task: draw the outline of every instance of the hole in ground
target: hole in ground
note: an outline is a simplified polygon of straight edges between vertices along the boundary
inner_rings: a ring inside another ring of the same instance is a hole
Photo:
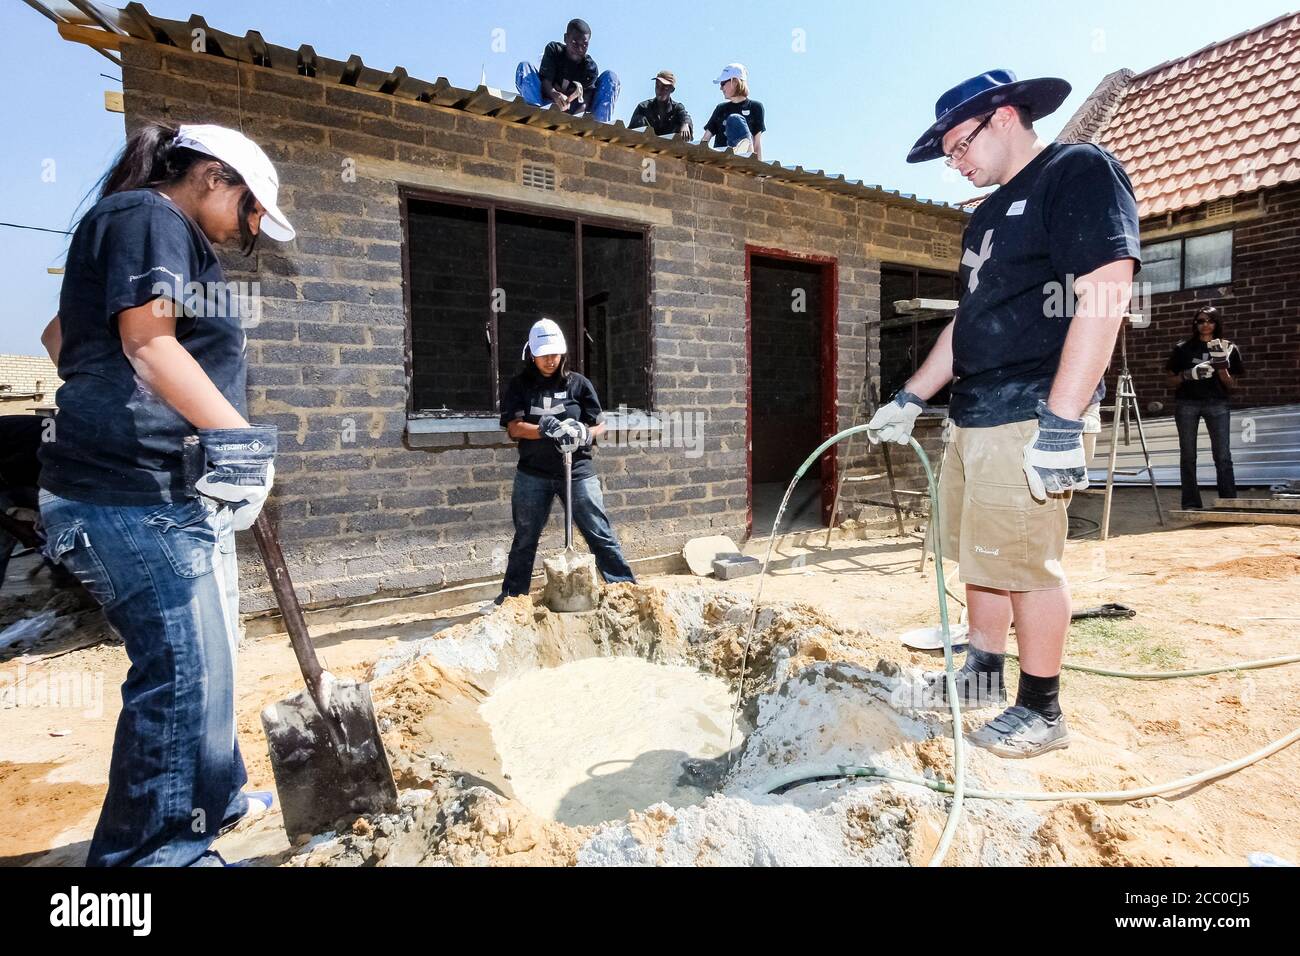
[[[698,804],[710,793],[725,768],[733,695],[726,683],[688,666],[655,664],[633,657],[589,658],[527,673],[498,685],[480,709],[490,727],[503,770],[517,798],[537,815],[571,825],[587,825],[625,817],[628,810],[642,810],[661,801],[676,807]]]

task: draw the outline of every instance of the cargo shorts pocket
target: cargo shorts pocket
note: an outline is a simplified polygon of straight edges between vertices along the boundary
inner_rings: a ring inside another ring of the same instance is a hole
[[[1023,565],[1028,559],[1028,519],[1025,502],[1030,498],[1027,486],[1014,486],[985,482],[974,482],[969,487],[969,500],[963,510],[962,547],[971,559]]]
[[[73,574],[90,595],[103,607],[115,600],[115,588],[103,563],[95,551],[88,535],[80,523],[74,523],[66,526],[47,529],[49,536],[43,552],[48,559],[59,564]]]
[[[196,578],[212,572],[214,558],[220,543],[216,522],[215,506],[211,507],[202,499],[194,499],[185,502],[169,504],[150,513],[143,520],[149,526],[175,573],[182,578]]]

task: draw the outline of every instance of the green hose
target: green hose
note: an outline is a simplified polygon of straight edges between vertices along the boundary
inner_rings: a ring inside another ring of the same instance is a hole
[[[944,829],[928,865],[941,866],[955,835],[966,791],[964,777],[965,750],[960,709],[955,682],[946,588],[943,571],[937,484],[927,454],[915,439],[909,437],[909,443],[919,458],[925,470],[931,502],[932,540],[934,549],[945,666],[946,687],[953,723],[954,757],[954,782],[947,791],[953,798]],[[731,735],[733,743],[751,640],[762,595],[763,584],[777,537],[779,523],[795,487],[804,474],[827,449],[853,435],[868,430],[868,425],[858,425],[844,430],[826,440],[811,453],[798,469],[788,487],[776,514],[746,632],[736,699],[732,714]],[[729,752],[734,754],[734,747],[729,746]],[[829,774],[843,777],[843,773]]]
[[[1018,801],[1043,801],[1092,800],[1102,802],[1131,801],[1191,787],[1236,772],[1300,740],[1300,728],[1239,759],[1191,776],[1147,787],[1115,791],[1066,791],[1062,792],[994,791],[966,788],[961,717],[955,685],[946,589],[942,560],[942,539],[937,487],[927,454],[914,438],[908,440],[921,461],[927,476],[933,534],[929,536],[934,549],[945,668],[945,680],[953,720],[954,746],[954,780],[952,784],[867,765],[793,768],[767,783],[763,792],[770,793],[793,785],[827,779],[876,778],[926,787],[953,797],[945,828],[928,865],[940,866],[948,851],[958,824],[964,798]],[[1298,654],[1202,668],[1160,672],[1134,672],[1063,663],[1063,668],[1101,676],[1140,680],[1157,680],[1194,677],[1271,667],[1300,662]],[[745,641],[741,672],[741,686],[766,571],[777,535],[780,518],[797,483],[810,466],[831,446],[869,427],[862,425],[849,428],[824,441],[800,466],[786,492],[774,522]],[[736,713],[733,709],[733,734]]]
[[[1264,668],[1300,662],[1300,655],[1283,656],[1201,668],[1176,671],[1148,672],[1122,671],[1063,662],[1061,668],[1102,676],[1139,680],[1159,680],[1203,676]],[[1006,656],[1018,659],[1018,654],[1008,652]]]

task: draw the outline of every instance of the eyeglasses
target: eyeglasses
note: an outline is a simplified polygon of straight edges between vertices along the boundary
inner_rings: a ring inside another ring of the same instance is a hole
[[[971,133],[956,144],[946,158],[944,163],[951,168],[955,168],[957,163],[963,158],[975,138],[989,123],[995,113],[990,113],[983,120]]]
[[[1196,324],[1215,324],[1215,319],[1208,317],[1202,317],[1197,319],[1196,320]]]

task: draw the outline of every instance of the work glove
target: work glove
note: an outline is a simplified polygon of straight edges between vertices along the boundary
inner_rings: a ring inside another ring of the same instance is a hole
[[[567,422],[550,415],[544,415],[539,418],[538,425],[539,431],[542,436],[558,444],[568,433]]]
[[[195,489],[201,494],[230,505],[234,510],[232,523],[235,530],[245,530],[253,525],[272,487],[274,476],[273,459],[277,449],[277,428],[273,425],[251,425],[244,428],[216,429],[198,429],[198,438],[206,460],[206,472],[195,482]]]
[[[1182,377],[1187,380],[1205,380],[1214,377],[1214,369],[1211,361],[1204,361],[1182,372]]]
[[[1215,368],[1228,366],[1231,350],[1236,347],[1227,339],[1213,339],[1208,344],[1211,365]]]
[[[564,427],[565,434],[557,443],[561,452],[566,454],[575,452],[591,443],[590,428],[583,423],[575,420],[566,420],[561,423]]]
[[[903,445],[908,444],[915,421],[924,409],[924,401],[906,390],[900,390],[892,400],[879,408],[868,424],[867,436],[872,443],[893,442]]]
[[[1051,412],[1045,401],[1039,400],[1037,404],[1038,427],[1033,437],[1023,450],[1023,467],[1031,494],[1036,500],[1046,501],[1048,494],[1058,494],[1088,488],[1086,460],[1083,444],[1085,421],[1062,418]]]

